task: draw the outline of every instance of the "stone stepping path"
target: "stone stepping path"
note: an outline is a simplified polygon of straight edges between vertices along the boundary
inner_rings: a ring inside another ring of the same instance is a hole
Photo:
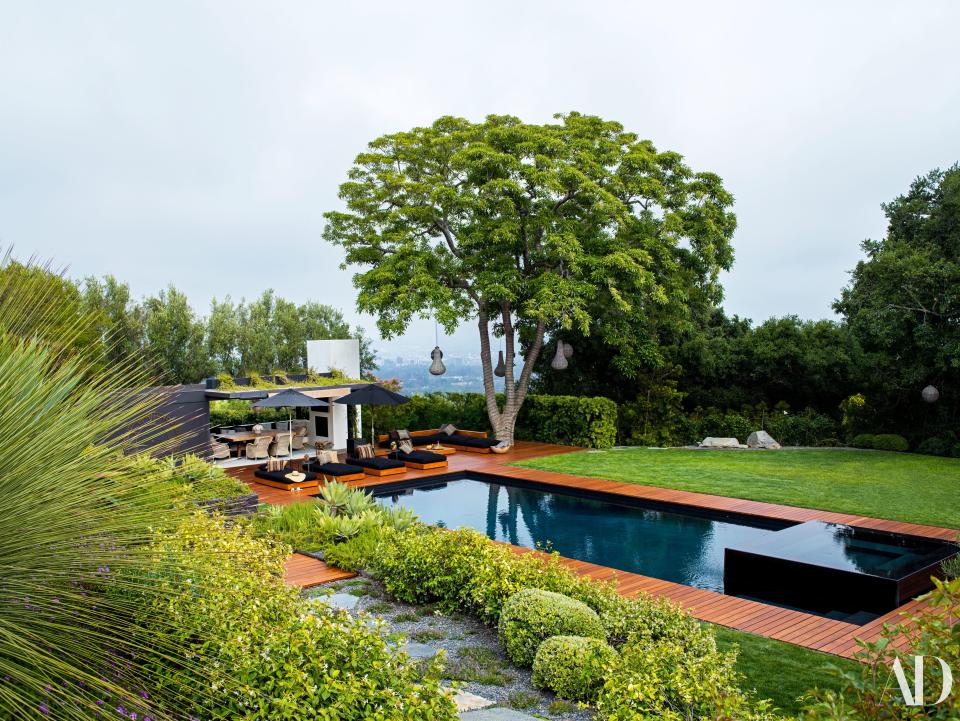
[[[359,597],[345,593],[336,593],[328,596],[318,596],[317,600],[333,608],[351,611],[355,609],[359,601]]]
[[[404,651],[413,659],[430,659],[437,655],[438,651],[436,648],[425,644],[408,642],[403,644],[400,648]]]
[[[497,707],[465,712],[459,714],[459,718],[463,721],[538,721],[535,717],[510,709]]]
[[[492,706],[494,702],[482,697],[467,691],[458,691],[453,697],[458,713],[474,711]]]

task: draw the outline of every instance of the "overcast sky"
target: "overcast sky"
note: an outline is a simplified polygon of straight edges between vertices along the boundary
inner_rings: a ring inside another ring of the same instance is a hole
[[[374,330],[372,320],[356,315],[350,272],[339,271],[341,252],[322,241],[323,212],[338,206],[336,194],[353,158],[370,139],[452,114],[478,120],[488,113],[514,114],[529,122],[545,122],[556,112],[576,110],[617,120],[663,150],[680,151],[694,169],[716,171],[737,199],[736,267],[724,279],[727,311],[756,319],[792,313],[809,318],[832,317],[830,305],[858,258],[861,239],[883,235],[881,203],[904,191],[914,176],[960,160],[960,2],[904,2],[582,2],[321,2],[51,2],[0,0],[0,245],[67,264],[73,276],[115,274],[142,296],[173,282],[204,313],[212,296],[252,297],[269,287],[295,301],[313,299],[341,307],[351,320]],[[403,338],[378,346],[385,355],[427,355],[433,344],[433,322],[420,322]],[[448,353],[477,352],[473,323],[441,343]]]

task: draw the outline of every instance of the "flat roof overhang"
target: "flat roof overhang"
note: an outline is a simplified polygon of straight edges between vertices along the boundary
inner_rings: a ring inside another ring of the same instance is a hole
[[[293,389],[313,398],[340,398],[355,389],[365,387],[367,383],[314,386],[286,386],[273,389],[260,389],[229,391],[222,391],[214,389],[205,390],[205,397],[209,400],[247,400],[251,401],[260,400],[285,390]]]

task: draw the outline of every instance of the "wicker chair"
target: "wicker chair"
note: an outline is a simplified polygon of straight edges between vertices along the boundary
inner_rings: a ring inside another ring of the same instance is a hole
[[[288,432],[281,432],[276,434],[273,445],[271,445],[272,455],[277,456],[290,454],[291,442],[292,434]]]
[[[296,427],[292,440],[292,446],[293,450],[303,450],[305,447],[305,442],[308,435],[308,429],[302,426],[297,428]]]
[[[247,444],[245,450],[247,458],[253,460],[265,458],[269,457],[270,453],[270,446],[273,440],[270,435],[265,435],[259,437],[251,443]]]
[[[217,441],[212,441],[210,447],[211,457],[215,460],[221,460],[230,458],[231,454],[229,445],[225,443]]]

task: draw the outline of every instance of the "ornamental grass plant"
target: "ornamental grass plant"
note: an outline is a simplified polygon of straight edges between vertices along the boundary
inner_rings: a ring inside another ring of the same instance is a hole
[[[181,494],[159,474],[149,473],[124,453],[154,443],[148,432],[134,432],[156,407],[157,399],[143,392],[148,379],[132,368],[105,367],[87,318],[50,269],[14,263],[8,254],[0,267],[0,536],[0,718],[24,719],[49,716],[59,719],[90,719],[105,709],[156,719],[170,716],[163,709],[178,708],[185,697],[203,696],[211,672],[198,664],[192,687],[169,688],[165,698],[157,698],[158,679],[171,659],[182,657],[184,648],[168,623],[146,630],[137,620],[141,600],[175,592],[157,582],[159,577],[174,575],[181,558],[158,559],[149,544],[155,529],[174,526],[187,511]]]

